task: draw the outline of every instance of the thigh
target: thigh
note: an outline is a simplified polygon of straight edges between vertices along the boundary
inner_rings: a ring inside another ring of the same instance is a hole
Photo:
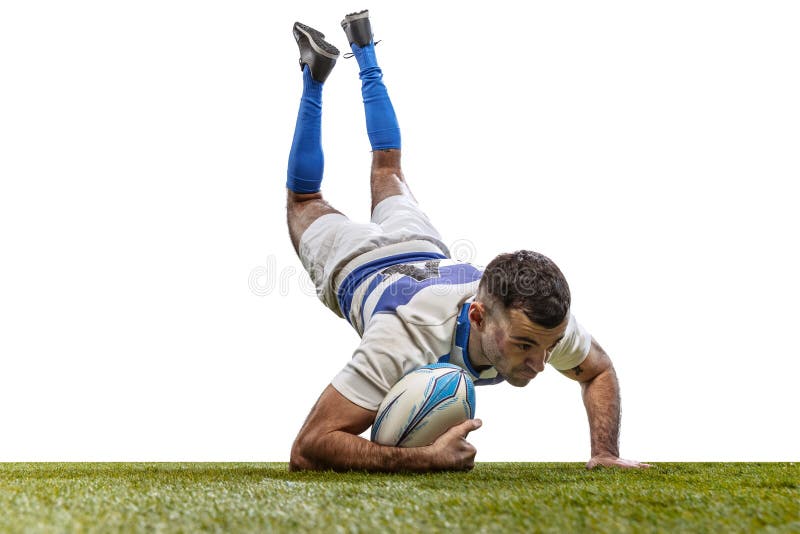
[[[415,200],[410,195],[394,195],[386,198],[376,205],[372,215],[372,222],[380,226],[384,232],[398,239],[425,239],[438,245],[446,256],[450,256],[449,251],[443,241],[442,237],[429,218],[420,208]]]
[[[299,240],[298,255],[302,264],[314,284],[318,298],[337,315],[341,315],[334,285],[335,278],[344,265],[356,257],[380,246],[386,242],[382,228],[375,223],[355,223],[340,213],[328,213],[314,220],[303,233]]]
[[[312,223],[322,216],[329,214],[342,214],[324,200],[321,193],[301,194],[287,190],[287,222],[290,236],[294,249],[299,254],[299,243],[301,237]]]

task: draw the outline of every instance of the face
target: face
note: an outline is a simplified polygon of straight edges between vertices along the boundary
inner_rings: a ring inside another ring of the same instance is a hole
[[[553,328],[546,328],[531,322],[523,312],[514,309],[504,310],[499,307],[487,311],[481,303],[476,303],[482,310],[476,310],[476,315],[482,315],[482,321],[472,323],[473,328],[477,327],[479,334],[476,339],[478,346],[470,348],[471,356],[475,355],[478,365],[492,365],[511,384],[518,387],[525,386],[542,371],[557,343],[563,338],[569,319],[569,314],[562,323]],[[473,354],[473,349],[477,349],[482,354]],[[473,319],[472,309],[469,317]]]

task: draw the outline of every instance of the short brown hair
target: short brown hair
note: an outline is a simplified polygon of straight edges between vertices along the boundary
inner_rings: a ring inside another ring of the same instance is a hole
[[[552,260],[539,253],[527,250],[520,250],[515,252],[500,254],[487,265],[480,281],[478,291],[479,299],[488,298],[503,305],[507,309],[517,309],[525,313],[529,320],[546,328],[552,328],[560,324],[568,314],[571,302],[571,296],[568,284],[561,271]]]

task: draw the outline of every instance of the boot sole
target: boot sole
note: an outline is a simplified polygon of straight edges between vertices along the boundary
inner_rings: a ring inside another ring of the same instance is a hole
[[[359,12],[353,13],[346,15],[344,19],[341,24],[343,26],[348,23],[365,18],[369,18],[369,10],[364,10]]]
[[[296,29],[307,37],[310,44],[314,51],[330,59],[337,59],[340,53],[337,48],[324,40],[324,34],[312,28],[301,23],[297,22],[295,26]]]

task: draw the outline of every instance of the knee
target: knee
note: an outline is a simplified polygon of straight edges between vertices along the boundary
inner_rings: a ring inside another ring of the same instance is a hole
[[[381,166],[379,167],[373,166],[371,170],[371,178],[374,180],[393,180],[404,181],[402,171],[400,167],[390,166]]]
[[[371,176],[371,190],[373,194],[381,196],[389,194],[403,194],[408,192],[408,188],[403,176],[399,169],[390,169],[374,169]]]
[[[288,190],[287,199],[287,215],[290,220],[303,220],[316,213],[325,210],[328,206],[327,202],[323,199],[321,192],[313,193],[298,193]]]

